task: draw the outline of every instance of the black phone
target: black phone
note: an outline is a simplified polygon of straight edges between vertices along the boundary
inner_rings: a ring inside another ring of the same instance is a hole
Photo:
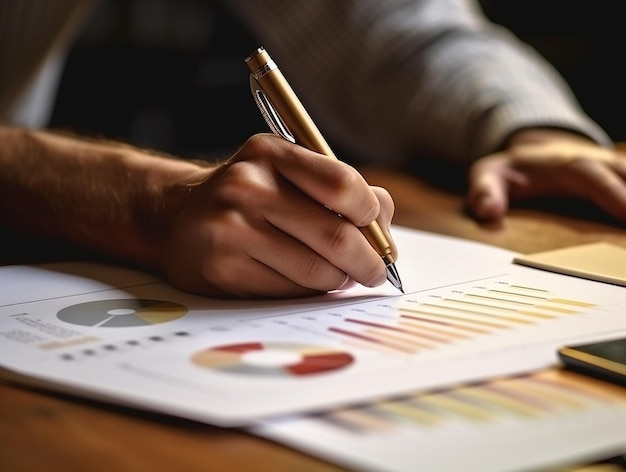
[[[564,346],[558,349],[558,355],[565,367],[577,372],[588,375],[621,385],[626,387],[626,338],[622,338],[576,345]]]

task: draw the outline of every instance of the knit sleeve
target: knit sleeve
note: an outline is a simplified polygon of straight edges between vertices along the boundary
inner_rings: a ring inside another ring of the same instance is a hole
[[[229,4],[257,36],[277,62],[315,120],[330,139],[351,153],[367,160],[394,162],[420,155],[435,156],[460,163],[467,163],[500,148],[512,132],[526,127],[554,127],[573,130],[607,146],[611,144],[607,135],[582,110],[566,83],[546,61],[507,31],[489,22],[472,0],[309,0],[302,2],[283,0],[229,0]]]

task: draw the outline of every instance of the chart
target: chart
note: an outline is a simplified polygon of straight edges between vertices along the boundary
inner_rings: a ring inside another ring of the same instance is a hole
[[[521,421],[525,422],[540,421],[568,413],[590,409],[598,406],[626,408],[626,391],[598,381],[588,379],[566,371],[552,370],[477,383],[451,389],[415,394],[391,401],[381,401],[357,408],[336,410],[317,417],[317,421],[324,422],[332,427],[362,434],[372,434],[408,427],[426,431],[444,428],[453,423],[464,423],[478,428],[482,425]]]
[[[410,256],[402,269],[406,294],[389,287],[374,288],[360,287],[323,296],[292,300],[220,300],[183,293],[166,283],[138,274],[121,279],[112,270],[101,277],[97,267],[82,267],[87,271],[82,278],[73,266],[57,271],[31,269],[11,291],[17,293],[0,307],[0,337],[4,367],[88,393],[225,426],[242,426],[273,416],[341,408],[345,406],[498,377],[523,374],[557,364],[557,348],[564,344],[626,334],[625,288],[511,264],[512,255],[491,248],[410,232],[401,241]],[[36,293],[27,293],[29,288],[38,276]],[[14,269],[6,269],[8,281]]]
[[[248,343],[219,346],[200,351],[192,357],[192,362],[198,366],[223,372],[247,375],[282,376],[303,376],[321,373],[327,371],[340,369],[354,362],[353,356],[348,353],[320,346],[313,346],[290,343],[267,343],[253,342]]]
[[[393,318],[373,320],[365,312],[344,318],[344,324],[330,327],[329,331],[340,336],[346,343],[363,348],[381,350],[412,355],[485,337],[513,332],[517,329],[528,328],[560,321],[568,317],[573,319],[593,313],[594,309],[602,309],[596,303],[562,296],[547,289],[531,285],[520,285],[510,281],[496,279],[442,290],[422,296],[409,296],[397,306]]]
[[[110,300],[98,300],[69,306],[60,310],[57,314],[58,319],[73,324],[87,326],[120,328],[124,327],[143,326],[168,322],[183,317],[188,311],[186,307],[180,304],[168,301],[144,299],[114,299]]]
[[[391,472],[479,470],[485,472],[509,471],[514,463],[517,470],[570,470],[565,465],[586,460],[597,450],[603,451],[599,457],[608,457],[621,454],[626,446],[626,390],[567,371],[552,369],[530,374],[510,377],[429,392],[416,393],[392,400],[378,401],[352,408],[335,409],[325,413],[272,420],[255,429],[256,433],[331,459],[352,469]]]

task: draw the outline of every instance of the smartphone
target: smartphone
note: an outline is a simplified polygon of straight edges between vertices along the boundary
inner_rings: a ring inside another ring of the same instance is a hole
[[[558,355],[565,367],[577,372],[588,375],[621,385],[626,387],[626,338],[616,339],[561,347],[558,351]]]

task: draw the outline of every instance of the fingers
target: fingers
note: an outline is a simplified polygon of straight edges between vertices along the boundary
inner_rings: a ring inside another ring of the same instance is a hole
[[[310,295],[350,286],[356,281],[366,286],[382,285],[386,280],[386,270],[382,259],[355,224],[366,225],[378,218],[391,243],[394,256],[398,253],[387,231],[394,212],[392,197],[383,189],[370,187],[356,170],[334,159],[324,157],[270,135],[252,137],[226,164],[217,168],[209,178],[189,189],[183,211],[177,213],[170,245],[174,250],[168,251],[171,278],[190,291],[221,296],[250,296],[287,297]],[[187,270],[178,270],[184,259]]]
[[[228,245],[234,250],[220,256],[217,264],[212,257],[203,267],[205,279],[211,282],[211,286],[224,293],[239,297],[277,297],[288,298],[315,295],[339,288],[347,282],[348,276],[302,243],[268,224],[263,228],[240,227],[237,240],[233,241],[231,231],[223,231],[221,248]],[[223,228],[233,228],[229,225]]]
[[[515,146],[504,151],[477,160],[470,170],[467,204],[473,215],[482,220],[489,220],[502,218],[506,212],[510,201],[541,197],[576,197],[592,201],[606,212],[621,221],[626,221],[626,157],[622,154],[598,146],[583,140],[559,140]]]
[[[271,163],[282,176],[311,198],[349,219],[355,225],[359,227],[368,225],[377,217],[380,211],[379,202],[367,183],[356,169],[344,163],[331,158],[320,158],[320,154],[307,150],[300,146],[296,146],[278,137],[265,135],[258,135],[249,139],[247,143],[247,151],[255,156],[271,156]]]
[[[621,221],[626,221],[626,157],[622,156],[616,156],[615,162],[608,166],[594,161],[577,161],[571,165],[576,168],[573,172],[578,174],[580,183],[579,187],[581,196],[592,201],[610,215]]]
[[[391,224],[395,209],[395,205],[393,200],[391,196],[387,190],[381,187],[372,186],[371,189],[374,193],[379,202],[380,211],[377,218],[376,218],[381,227],[384,230],[390,226]]]
[[[626,157],[621,153],[587,142],[567,141],[569,142],[555,141],[532,146],[523,146],[512,154],[511,165],[526,175],[531,183],[524,197],[541,197],[548,196],[581,198],[593,202],[603,211],[621,221],[626,221]]]
[[[380,285],[386,280],[384,265],[381,258],[355,226],[366,226],[379,216],[382,202],[385,231],[389,234],[387,227],[393,214],[393,203],[389,194],[382,189],[374,191],[354,168],[334,159],[324,157],[276,137],[256,136],[248,141],[246,150],[258,159],[258,155],[271,155],[271,166],[288,184],[284,183],[273,174],[265,187],[271,191],[269,195],[257,195],[255,201],[265,201],[260,210],[264,219],[277,228],[299,241],[346,273],[353,279],[366,286]],[[261,180],[257,174],[256,181]],[[394,245],[392,250],[397,253]]]
[[[327,292],[343,287],[350,278],[347,272],[359,272],[348,264],[345,269],[341,267],[341,261],[329,260],[304,242],[268,224],[266,231],[256,231],[258,243],[249,247],[248,251],[250,256],[268,269],[285,278],[289,283],[307,291]],[[376,266],[378,261],[374,260],[372,265]]]
[[[357,243],[354,248],[350,240],[343,254],[332,255],[337,257],[325,257],[304,242],[273,225],[268,221],[256,221],[257,227],[250,227],[247,221],[222,225],[221,235],[215,234],[216,246],[232,248],[227,252],[221,251],[218,257],[205,258],[207,263],[202,267],[205,279],[210,281],[212,290],[242,297],[285,297],[306,296],[343,288],[356,280],[365,285],[380,285],[385,281],[385,277],[376,275],[385,270],[380,257],[375,255],[367,262],[363,261],[371,247],[360,247],[359,241],[364,238],[351,223],[345,222],[346,227],[357,232],[349,237]],[[360,274],[364,271],[369,278],[369,271],[374,273],[376,277],[372,283],[368,282]],[[352,259],[352,264],[348,264],[354,252],[359,252],[358,257]],[[300,223],[309,233],[314,234],[314,230]],[[342,220],[326,210],[322,210],[337,220]],[[234,228],[238,237],[233,237]]]
[[[280,297],[287,298],[314,295],[341,287],[346,283],[348,276],[325,259],[297,240],[277,229],[266,221],[250,217],[232,208],[209,215],[203,212],[192,215],[184,213],[177,222],[174,240],[162,251],[168,258],[168,265],[164,269],[170,281],[177,287],[189,292],[218,297]]]
[[[508,210],[509,202],[509,190],[512,184],[522,187],[526,183],[522,176],[514,172],[506,166],[506,161],[502,156],[495,155],[479,160],[470,168],[467,198],[466,202],[469,210],[477,219],[485,221],[498,220],[504,217]]]
[[[316,288],[330,277],[330,268],[324,264],[331,265],[365,286],[374,286],[382,284],[386,279],[384,262],[357,227],[345,218],[340,216],[299,192],[284,188],[283,193],[284,198],[265,208],[263,215],[267,222],[303,245],[307,250],[292,247],[292,259],[283,259],[282,270],[289,272],[289,277],[301,284],[314,284]],[[344,282],[333,276],[332,281],[334,285],[330,288],[323,284],[328,289],[336,288]]]

